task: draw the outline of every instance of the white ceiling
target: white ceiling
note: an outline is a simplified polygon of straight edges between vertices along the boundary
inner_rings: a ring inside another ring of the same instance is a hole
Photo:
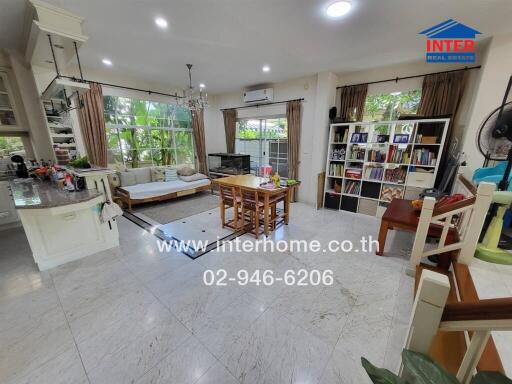
[[[424,38],[418,32],[451,17],[481,31],[484,38],[499,33],[512,32],[512,0],[352,0],[353,9],[349,15],[337,20],[328,19],[323,11],[330,0],[65,0],[45,0],[85,18],[83,29],[89,39],[79,52],[84,68],[105,69],[168,86],[185,86],[187,81],[185,63],[194,63],[193,78],[195,83],[205,82],[210,93],[224,92],[259,83],[276,82],[324,71],[345,72],[422,59],[424,53]],[[0,0],[0,47],[19,48],[22,31],[25,0]],[[163,32],[154,25],[154,16],[163,16],[169,21],[169,29]],[[102,57],[109,57],[115,63],[111,69],[106,69],[101,62]],[[261,70],[263,63],[271,66],[271,73],[264,74]]]

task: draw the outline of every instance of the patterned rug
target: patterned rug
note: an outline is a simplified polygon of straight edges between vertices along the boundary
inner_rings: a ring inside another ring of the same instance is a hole
[[[153,221],[160,224],[165,224],[187,217],[219,207],[219,197],[208,192],[201,192],[196,194],[173,199],[166,202],[160,202],[144,204],[133,207],[133,214],[138,215],[143,215],[149,218]]]

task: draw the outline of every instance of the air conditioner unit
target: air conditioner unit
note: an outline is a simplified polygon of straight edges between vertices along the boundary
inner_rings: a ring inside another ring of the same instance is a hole
[[[265,88],[267,89],[262,89],[244,92],[243,100],[246,103],[260,102],[273,101],[273,88]]]

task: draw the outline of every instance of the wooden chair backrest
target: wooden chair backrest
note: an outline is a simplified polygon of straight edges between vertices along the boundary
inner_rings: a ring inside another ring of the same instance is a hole
[[[219,186],[221,199],[225,202],[228,203],[232,204],[236,196],[236,188],[232,186],[228,186],[220,184]]]
[[[248,189],[241,187],[240,190],[240,194],[242,201],[242,205],[247,208],[250,209],[254,209],[259,203],[259,198],[258,193],[257,191],[252,189]]]

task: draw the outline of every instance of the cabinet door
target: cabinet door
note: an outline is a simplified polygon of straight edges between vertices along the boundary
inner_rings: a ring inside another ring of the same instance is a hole
[[[15,209],[8,183],[6,182],[0,182],[0,225],[6,224],[18,221],[19,219]]]

